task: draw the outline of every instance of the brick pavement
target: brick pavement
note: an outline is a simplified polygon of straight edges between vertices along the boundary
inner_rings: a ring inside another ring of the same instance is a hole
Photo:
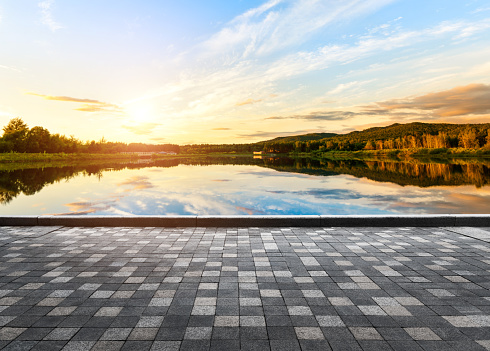
[[[490,243],[470,237],[472,229],[459,232],[453,228],[139,228],[0,227],[0,348],[11,350],[296,350],[490,350]],[[490,232],[488,228],[476,230],[480,238]]]

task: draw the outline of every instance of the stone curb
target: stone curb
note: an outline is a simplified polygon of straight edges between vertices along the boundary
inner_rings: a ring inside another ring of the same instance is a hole
[[[317,215],[299,216],[0,216],[0,226],[56,226],[79,227],[401,227],[461,227],[465,226],[478,227],[490,227],[490,215],[372,215],[360,216],[356,215],[334,216],[321,216]]]

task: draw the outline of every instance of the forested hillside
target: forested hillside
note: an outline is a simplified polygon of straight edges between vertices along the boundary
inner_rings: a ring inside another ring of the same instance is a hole
[[[469,149],[490,148],[490,123],[482,124],[436,124],[415,122],[407,124],[395,124],[385,127],[379,127],[337,135],[319,140],[297,141],[293,142],[272,140],[264,142],[264,150],[268,152],[305,152],[339,150],[350,151],[367,150],[426,148],[432,149],[439,148],[464,148]]]
[[[283,137],[278,137],[268,141],[269,142],[287,142],[306,141],[319,140],[331,137],[337,136],[339,134],[335,133],[311,133],[309,134],[299,135]]]

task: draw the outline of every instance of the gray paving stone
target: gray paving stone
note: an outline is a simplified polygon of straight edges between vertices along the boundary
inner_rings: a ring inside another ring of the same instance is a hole
[[[360,227],[352,228],[335,227],[221,228],[53,227],[0,227],[0,234],[11,238],[0,247],[0,349],[124,350],[128,349],[155,350],[219,350],[223,349],[264,350],[385,350],[458,349],[473,350],[490,348],[489,244],[486,239],[488,228],[381,227],[373,228]],[[25,236],[26,228],[35,235]]]

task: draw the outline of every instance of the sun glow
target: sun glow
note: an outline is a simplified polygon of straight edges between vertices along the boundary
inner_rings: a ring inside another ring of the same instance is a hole
[[[133,104],[126,107],[126,111],[131,118],[133,122],[138,123],[146,123],[155,121],[155,117],[154,110],[153,106],[146,104]]]

